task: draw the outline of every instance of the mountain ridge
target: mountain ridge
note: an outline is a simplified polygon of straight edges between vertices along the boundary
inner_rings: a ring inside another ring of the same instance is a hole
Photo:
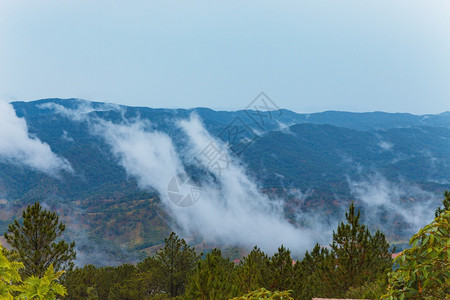
[[[279,111],[283,114],[288,114],[288,118],[283,117],[279,120],[319,124],[328,124],[340,127],[348,127],[358,129],[368,128],[373,129],[377,129],[397,127],[420,126],[427,125],[435,127],[440,126],[450,128],[450,111],[443,112],[436,114],[424,114],[420,115],[416,114],[399,112],[391,113],[381,111],[363,112],[356,112],[329,110],[321,112],[309,113],[299,113],[286,109],[274,110],[275,113]],[[241,116],[252,110],[240,110],[230,111],[216,110],[206,107],[184,108],[169,109],[165,108],[155,108],[140,106],[129,106],[111,103],[92,101],[75,98],[46,98],[32,101],[15,101],[11,103],[17,110],[26,106],[37,106],[41,104],[52,102],[59,104],[66,104],[67,107],[73,108],[75,104],[80,102],[98,106],[107,105],[116,106],[133,110],[138,110],[142,109],[160,112],[202,112],[201,116],[207,115],[208,113],[235,115]],[[396,123],[391,120],[396,118]],[[384,126],[380,125],[384,122]]]
[[[252,139],[245,151],[240,155],[233,155],[240,161],[251,179],[255,180],[264,192],[286,199],[286,217],[301,224],[306,220],[295,220],[297,210],[326,212],[324,217],[338,217],[342,207],[351,201],[363,205],[364,201],[355,184],[381,184],[409,185],[414,187],[413,203],[424,201],[432,194],[439,195],[450,186],[450,114],[427,115],[421,116],[411,114],[328,112],[301,115],[288,110],[281,110],[281,117],[275,111],[273,118],[265,117],[263,127],[255,123],[250,111],[216,111],[208,108],[174,109],[135,107],[83,100],[50,98],[29,102],[12,102],[17,115],[26,119],[30,135],[48,144],[54,153],[69,160],[75,173],[63,172],[58,178],[0,159],[0,198],[8,199],[8,203],[0,205],[11,210],[11,214],[0,217],[0,229],[5,230],[8,223],[26,205],[36,200],[42,200],[64,212],[72,211],[80,220],[76,222],[94,238],[138,252],[161,242],[169,229],[170,217],[166,216],[157,192],[151,189],[141,189],[136,178],[128,174],[103,138],[93,133],[90,123],[84,120],[101,120],[115,124],[132,124],[138,120],[149,123],[145,130],[161,132],[171,138],[177,151],[183,152],[185,136],[177,124],[180,120],[187,119],[194,113],[199,116],[206,130],[219,141],[228,125],[238,119],[244,122],[253,132],[246,132]],[[387,233],[394,240],[407,236],[405,222],[400,222]],[[76,110],[85,105],[85,109],[79,112],[79,120],[57,112],[53,104],[60,105],[67,109]],[[183,159],[184,166],[199,178],[206,174]],[[397,193],[394,186],[389,186],[388,195]],[[402,190],[400,200],[407,201],[406,192]],[[60,208],[63,203],[71,208]],[[125,234],[132,231],[132,238]],[[382,179],[372,182],[374,177]]]

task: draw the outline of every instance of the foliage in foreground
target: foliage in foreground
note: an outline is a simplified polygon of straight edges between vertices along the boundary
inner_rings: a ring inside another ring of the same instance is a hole
[[[8,228],[8,233],[4,234],[5,239],[12,248],[19,259],[24,265],[20,272],[25,277],[33,276],[42,277],[51,264],[57,271],[64,270],[71,270],[73,267],[73,262],[76,258],[75,245],[75,241],[69,244],[62,240],[56,241],[62,234],[65,230],[65,224],[59,222],[59,218],[56,213],[43,209],[38,201],[32,205],[29,205],[22,215],[23,219],[23,225],[16,219]]]
[[[256,247],[236,265],[228,258],[224,258],[220,249],[214,249],[201,260],[196,256],[193,249],[173,233],[165,240],[165,247],[160,250],[155,257],[148,257],[136,265],[125,264],[117,267],[97,267],[90,265],[69,272],[65,281],[68,291],[67,299],[164,299],[172,297],[186,297],[186,299],[228,299],[243,295],[240,299],[255,299],[259,296],[274,297],[266,299],[310,299],[317,296],[338,297],[350,292],[358,299],[363,295],[382,295],[387,284],[387,272],[392,266],[388,245],[382,233],[371,234],[364,225],[360,224],[359,215],[352,203],[346,217],[346,222],[341,223],[333,237],[333,243],[329,249],[318,245],[300,261],[293,263],[290,250],[282,245],[271,257]]]
[[[264,288],[263,288],[256,290],[245,295],[244,296],[232,298],[231,300],[260,300],[264,299],[279,300],[294,300],[294,299],[291,295],[291,291],[280,291],[272,292]]]
[[[450,210],[444,212],[440,212],[433,222],[423,228],[410,239],[411,248],[407,249],[400,255],[396,258],[395,263],[399,265],[397,270],[389,274],[389,287],[388,292],[382,299],[450,299]]]
[[[62,275],[63,271],[55,272],[52,264],[49,266],[42,277],[30,276],[23,282],[18,271],[24,267],[21,262],[10,262],[4,254],[3,247],[0,245],[0,299],[25,299],[48,300],[52,300],[57,298],[57,296],[63,296],[67,295],[66,288],[58,282],[59,277]]]
[[[4,254],[4,249],[0,244],[0,299],[12,299],[12,295],[16,291],[21,280],[19,273],[19,269],[23,268],[23,264],[19,262],[9,261]]]
[[[443,207],[438,207],[435,213],[435,216],[438,217],[443,213],[450,210],[450,193],[449,191],[445,191],[444,196],[443,203]]]
[[[63,284],[67,287],[67,292],[57,281],[63,272],[54,272],[52,264],[42,276],[25,276],[19,272],[23,266],[17,253],[0,249],[0,299],[7,299],[53,299],[64,294],[66,299],[137,299],[231,299],[310,299],[314,297],[337,297],[378,299],[384,294],[383,299],[449,299],[450,291],[450,244],[449,227],[450,211],[438,210],[434,222],[426,226],[411,238],[411,249],[406,249],[396,261],[397,270],[388,274],[393,267],[388,245],[382,232],[371,234],[365,225],[361,224],[359,211],[351,204],[346,215],[346,221],[341,223],[333,234],[333,241],[329,248],[316,245],[301,261],[293,262],[290,250],[282,245],[271,257],[256,247],[238,265],[223,256],[219,249],[215,249],[200,261],[193,248],[173,232],[165,241],[165,246],[153,257],[148,257],[136,265],[124,264],[117,267],[97,267],[89,265],[68,272]],[[448,192],[443,207],[448,207]]]

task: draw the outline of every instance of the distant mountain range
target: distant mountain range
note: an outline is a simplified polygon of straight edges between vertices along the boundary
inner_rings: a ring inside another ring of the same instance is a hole
[[[36,101],[12,103],[18,117],[24,118],[28,126],[29,134],[48,144],[53,152],[70,162],[74,172],[62,172],[60,176],[52,176],[29,167],[0,158],[0,198],[7,198],[0,205],[16,213],[27,204],[40,199],[57,208],[62,203],[70,204],[76,213],[78,228],[83,228],[91,238],[126,246],[133,250],[149,249],[160,242],[169,229],[164,211],[159,204],[158,192],[139,188],[136,178],[128,175],[105,141],[98,135],[93,134],[89,123],[81,121],[80,117],[101,119],[115,123],[132,122],[137,119],[148,122],[153,129],[171,136],[178,150],[183,147],[181,130],[175,125],[177,120],[186,119],[193,113],[197,114],[210,134],[227,142],[227,130],[239,123],[242,130],[240,145],[243,153],[236,151],[237,156],[246,167],[248,173],[258,182],[265,193],[280,195],[289,201],[285,212],[289,219],[290,208],[300,206],[304,210],[322,210],[331,215],[337,215],[342,212],[342,206],[352,200],[361,201],[351,184],[377,177],[391,183],[410,184],[426,193],[440,195],[450,187],[450,112],[433,115],[415,115],[404,113],[387,113],[381,112],[359,113],[332,111],[308,114],[301,114],[286,110],[266,112],[248,111],[216,111],[206,108],[182,109],[156,109],[141,107],[113,106],[103,103],[74,99],[45,99]],[[13,214],[0,214],[0,229],[4,231]],[[202,172],[184,161],[187,170],[192,170],[193,176],[202,176]],[[55,108],[62,108],[77,111],[79,116],[65,114]],[[71,212],[60,207],[60,214],[69,216]]]

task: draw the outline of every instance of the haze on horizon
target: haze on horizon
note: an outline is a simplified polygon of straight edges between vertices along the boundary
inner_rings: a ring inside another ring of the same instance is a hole
[[[450,110],[450,2],[434,0],[426,1],[331,1],[229,1],[221,3],[204,1],[136,1],[132,3],[78,0],[61,1],[3,0],[0,5],[0,98],[9,101],[21,100],[27,101],[45,98],[77,98],[136,106],[176,108],[207,107],[218,110],[242,110],[263,90],[279,107],[299,112],[313,112],[329,110],[405,112],[417,114],[438,113]]]

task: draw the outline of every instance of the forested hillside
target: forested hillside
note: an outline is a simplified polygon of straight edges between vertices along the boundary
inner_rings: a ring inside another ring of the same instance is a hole
[[[416,211],[421,207],[434,207],[445,189],[450,187],[450,114],[416,116],[411,114],[328,112],[309,114],[301,114],[286,110],[274,111],[259,124],[253,111],[224,112],[205,108],[183,109],[158,109],[120,106],[74,99],[46,99],[32,102],[13,102],[17,116],[26,120],[30,136],[47,143],[55,154],[66,159],[72,167],[73,172],[63,171],[56,177],[7,159],[0,159],[0,193],[2,212],[0,216],[0,229],[4,231],[7,225],[24,206],[38,200],[58,210],[71,226],[72,235],[82,230],[86,243],[78,243],[88,251],[96,252],[90,241],[97,241],[106,253],[113,253],[118,261],[134,261],[143,255],[141,249],[151,254],[177,223],[161,203],[160,190],[147,186],[143,187],[138,176],[133,175],[124,166],[122,158],[95,127],[99,124],[143,124],[144,132],[157,132],[170,137],[183,167],[197,182],[214,179],[214,174],[196,165],[188,155],[185,131],[176,124],[196,114],[207,132],[220,141],[224,136],[224,131],[238,119],[246,130],[241,137],[244,151],[232,153],[233,161],[237,161],[248,177],[255,182],[261,192],[271,198],[283,199],[285,217],[292,223],[306,227],[312,225],[310,216],[320,211],[325,223],[330,225],[342,216],[343,210],[352,199],[361,208],[363,217],[372,228],[382,227],[387,221],[392,224],[385,232],[391,241],[401,243],[422,223],[407,219],[408,212]],[[375,207],[377,218],[366,216],[366,211]],[[193,244],[202,242],[202,236],[194,236]]]

